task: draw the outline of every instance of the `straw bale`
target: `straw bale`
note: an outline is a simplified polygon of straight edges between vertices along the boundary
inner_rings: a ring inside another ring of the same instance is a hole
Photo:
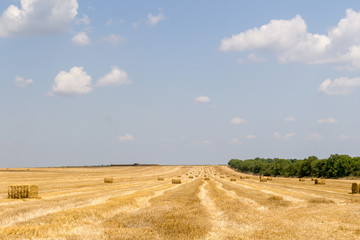
[[[245,177],[244,176],[240,176],[240,179],[245,179]]]
[[[189,176],[190,179],[193,179],[193,176]]]
[[[315,184],[321,185],[325,185],[325,179],[315,179]]]
[[[164,178],[162,177],[158,177],[158,181],[164,181]]]
[[[236,178],[230,178],[230,181],[236,181]]]
[[[11,199],[33,198],[38,198],[38,185],[10,185],[8,188],[8,198]]]
[[[104,183],[113,183],[113,178],[104,178]]]
[[[249,176],[245,176],[246,179],[249,179]]]
[[[269,181],[272,181],[272,177],[267,177],[268,182]]]
[[[220,178],[224,178],[224,176],[220,176]]]
[[[181,179],[175,179],[177,178],[173,179],[172,180],[172,184],[181,184]]]
[[[205,177],[204,180],[210,180],[210,178],[209,177]]]
[[[359,189],[360,185],[359,183],[352,183],[352,189],[351,187],[352,191],[352,194],[356,194],[359,193]]]
[[[199,175],[195,175],[195,177],[199,177]]]
[[[299,182],[305,182],[305,178],[299,178]]]
[[[261,178],[260,176],[260,182],[267,182],[269,180],[266,178]]]

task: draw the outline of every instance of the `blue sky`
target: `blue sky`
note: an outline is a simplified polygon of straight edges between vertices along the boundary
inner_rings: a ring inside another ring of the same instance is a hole
[[[360,7],[358,1],[225,1],[114,1],[76,0],[5,0],[0,2],[0,111],[0,167],[83,165],[120,163],[211,164],[227,163],[230,158],[246,159],[256,157],[302,158],[312,155],[325,158],[334,153],[359,156],[360,130],[359,96],[360,78]]]

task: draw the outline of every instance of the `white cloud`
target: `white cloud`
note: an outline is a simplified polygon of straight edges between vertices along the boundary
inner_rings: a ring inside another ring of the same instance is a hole
[[[23,88],[34,82],[32,79],[26,79],[22,77],[17,75],[14,80],[14,84],[15,83],[17,87],[19,87]]]
[[[327,124],[336,123],[337,121],[337,119],[330,117],[326,119],[319,119],[317,122],[317,123],[322,124]]]
[[[212,141],[208,140],[205,140],[201,141],[197,144],[202,145],[213,145],[214,143]]]
[[[293,133],[288,133],[284,135],[282,135],[278,132],[274,132],[273,136],[274,136],[275,139],[278,139],[287,140],[292,137],[296,135]]]
[[[92,90],[91,76],[87,75],[86,71],[83,71],[83,67],[72,67],[69,72],[62,71],[58,73],[54,80],[54,84],[53,84],[52,89],[48,94],[49,96],[60,95],[78,95],[90,93]]]
[[[159,9],[159,14],[154,16],[152,13],[150,13],[148,14],[146,19],[140,19],[139,21],[135,22],[132,24],[134,28],[135,28],[142,24],[142,23],[146,23],[153,26],[157,25],[160,21],[165,20],[165,17],[163,13],[162,14],[162,9]]]
[[[327,79],[319,86],[318,91],[328,95],[341,95],[350,94],[355,88],[360,87],[360,78],[351,78],[341,77],[333,80]]]
[[[283,120],[286,122],[291,122],[295,121],[295,118],[293,117],[288,117]]]
[[[132,82],[128,77],[127,73],[116,66],[113,66],[110,72],[104,76],[100,78],[97,82],[96,86],[100,86],[119,85],[124,85],[131,84]]]
[[[165,18],[164,14],[163,14],[161,9],[159,9],[159,14],[154,16],[150,12],[147,16],[148,23],[153,26],[157,25],[161,20],[165,20]]]
[[[246,122],[246,120],[241,118],[235,117],[234,118],[230,120],[230,123],[234,125],[236,125],[241,124]]]
[[[347,140],[351,138],[350,136],[343,134],[342,134],[338,136],[338,139],[343,140]]]
[[[25,36],[41,36],[67,32],[70,28],[72,22],[77,14],[78,4],[77,0],[20,0],[20,7],[11,4],[2,14],[0,18],[0,37]]]
[[[246,138],[247,139],[252,140],[250,139],[254,139],[257,137],[255,135],[249,134],[251,135],[247,135]]]
[[[311,133],[308,137],[308,140],[323,140],[325,137],[324,136],[319,134],[315,132]]]
[[[80,19],[77,19],[76,22],[76,24],[81,25],[89,25],[91,21],[90,20],[88,16],[86,15],[82,15],[84,16]]]
[[[304,19],[299,15],[289,20],[272,20],[267,24],[263,25],[259,28],[255,28],[236,34],[231,37],[222,39],[220,47],[221,51],[266,51],[274,53],[281,62],[290,62],[297,61],[312,64],[334,63],[353,68],[360,68],[360,12],[356,12],[351,9],[348,9],[344,18],[340,20],[338,24],[330,29],[326,35],[309,33]]]
[[[126,134],[123,136],[118,137],[118,138],[117,140],[121,142],[126,142],[133,141],[134,139],[134,137],[130,134]]]
[[[205,96],[200,96],[196,97],[194,101],[197,103],[209,103],[211,101],[209,97]]]
[[[234,138],[230,140],[229,143],[232,144],[236,145],[241,144],[242,144],[242,140],[241,142],[238,138]]]
[[[85,46],[91,44],[91,42],[89,38],[85,32],[81,32],[77,33],[72,39],[72,42],[77,45],[81,46]]]
[[[117,46],[123,44],[125,42],[125,38],[121,36],[115,34],[111,34],[105,37],[104,38],[105,41],[110,43],[114,46]]]

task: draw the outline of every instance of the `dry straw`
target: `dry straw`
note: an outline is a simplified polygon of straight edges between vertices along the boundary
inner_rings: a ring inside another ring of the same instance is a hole
[[[325,179],[315,179],[315,184],[320,185],[325,185]]]
[[[33,198],[38,198],[38,185],[10,185],[8,188],[8,198],[11,199]]]
[[[104,178],[104,183],[113,183],[113,178]]]
[[[172,179],[172,184],[181,184],[181,179]]]
[[[360,185],[359,183],[352,183],[352,189],[351,187],[352,193],[353,194],[355,194],[359,193],[359,189]]]
[[[305,178],[299,178],[299,182],[305,182]]]

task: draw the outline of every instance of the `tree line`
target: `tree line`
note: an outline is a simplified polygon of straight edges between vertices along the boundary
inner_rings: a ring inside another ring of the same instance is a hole
[[[352,157],[345,155],[334,154],[326,159],[319,159],[315,156],[311,156],[307,158],[299,160],[295,159],[263,158],[247,159],[248,160],[231,159],[228,163],[229,166],[242,172],[268,176],[300,177],[312,176],[313,177],[336,178],[350,176],[360,176],[360,157]]]

